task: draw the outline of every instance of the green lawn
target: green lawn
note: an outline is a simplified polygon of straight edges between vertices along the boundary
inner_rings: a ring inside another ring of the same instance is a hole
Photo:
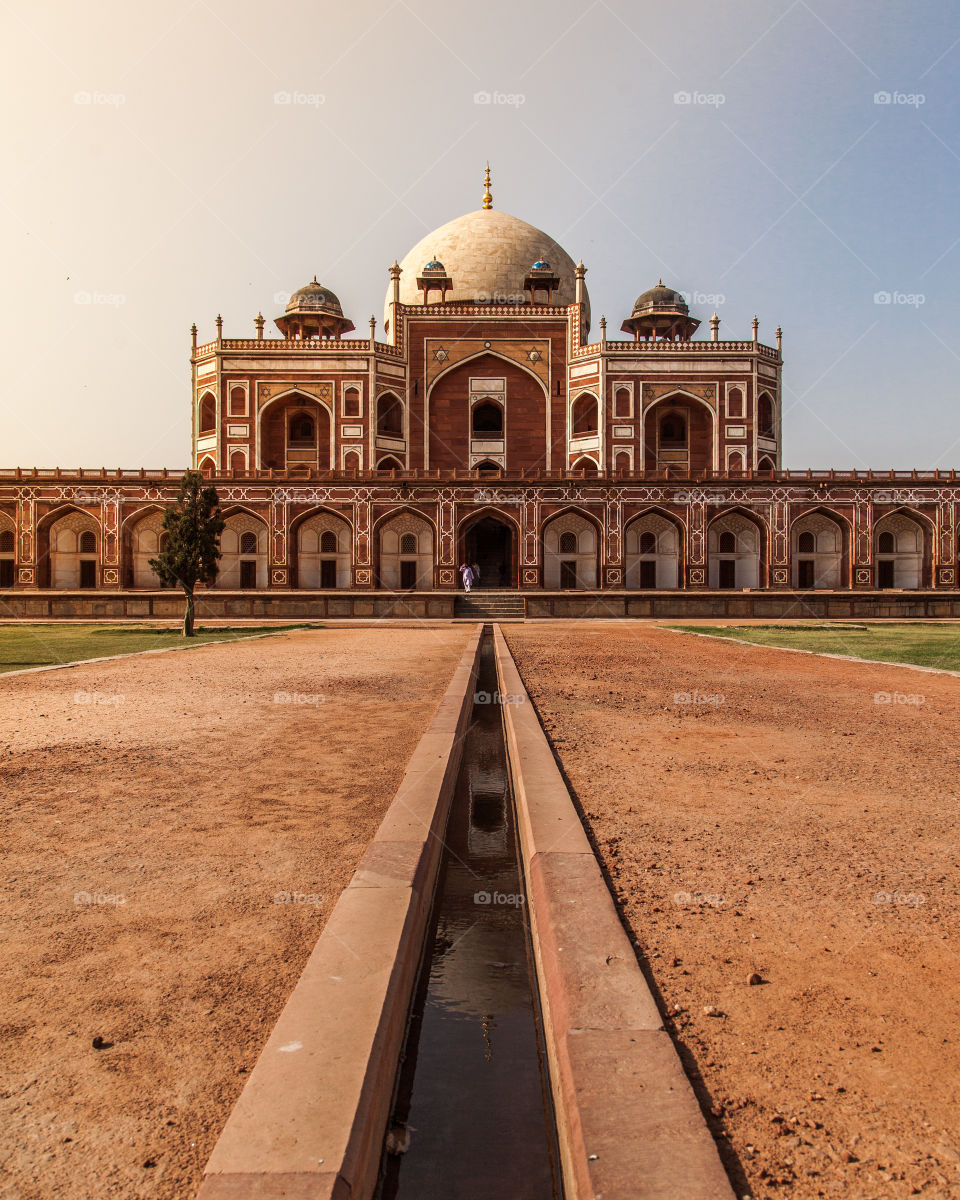
[[[846,655],[883,661],[900,662],[952,670],[960,670],[960,624],[923,624],[837,623],[827,624],[709,627],[701,626],[670,626],[679,630],[772,646]]]
[[[21,669],[107,656],[173,647],[190,647],[214,641],[239,640],[265,633],[273,633],[304,626],[225,628],[204,627],[191,639],[184,639],[178,629],[161,629],[141,626],[16,624],[0,626],[0,673]]]

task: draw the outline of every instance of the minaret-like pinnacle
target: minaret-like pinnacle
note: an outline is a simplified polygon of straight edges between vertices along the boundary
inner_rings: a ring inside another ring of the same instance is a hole
[[[483,202],[482,206],[484,210],[492,209],[493,205],[493,201],[491,189],[491,175],[489,162],[487,162],[485,171],[484,188]]]

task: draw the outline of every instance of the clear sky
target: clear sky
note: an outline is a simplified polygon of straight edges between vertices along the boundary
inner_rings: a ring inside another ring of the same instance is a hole
[[[605,312],[612,337],[638,294],[662,278],[688,294],[704,326],[716,307],[724,338],[746,338],[755,312],[767,344],[784,327],[784,463],[788,466],[960,466],[960,104],[960,4],[947,0],[689,0],[682,5],[605,0],[492,0],[468,4],[444,0],[290,1],[165,0],[164,4],[33,0],[2,7],[2,334],[4,355],[0,466],[184,466],[189,450],[189,326],[209,341],[220,311],[226,336],[253,336],[258,309],[271,324],[285,294],[316,276],[336,291],[362,336],[372,313],[381,321],[388,266],[431,228],[480,205],[483,161],[492,160],[495,205],[545,229],[586,265],[595,322]]]

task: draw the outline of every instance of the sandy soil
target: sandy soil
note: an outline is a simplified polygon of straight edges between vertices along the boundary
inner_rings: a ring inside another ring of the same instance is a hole
[[[413,747],[437,706],[472,630],[466,625],[438,629],[324,630],[0,679],[0,746],[3,774],[0,1000],[0,1194],[21,1200],[190,1197],[213,1144],[333,905],[394,793]]]
[[[960,1196],[960,967],[958,877],[960,679],[811,657],[631,624],[580,622],[505,627],[504,632],[584,813],[615,893],[720,1145],[739,1196],[862,1200],[913,1195],[944,1198]]]

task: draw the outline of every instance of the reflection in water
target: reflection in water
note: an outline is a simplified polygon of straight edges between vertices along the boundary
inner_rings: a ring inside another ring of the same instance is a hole
[[[456,1195],[461,1200],[554,1200],[561,1195],[556,1172],[555,1134],[538,1029],[539,1014],[535,977],[529,957],[525,902],[517,859],[512,796],[509,785],[499,705],[475,704],[448,826],[436,900],[426,944],[432,948],[423,965],[412,1012],[392,1123],[414,1131],[404,1154],[386,1154],[380,1193],[382,1200],[419,1200]],[[497,692],[492,638],[485,636],[477,691]]]

